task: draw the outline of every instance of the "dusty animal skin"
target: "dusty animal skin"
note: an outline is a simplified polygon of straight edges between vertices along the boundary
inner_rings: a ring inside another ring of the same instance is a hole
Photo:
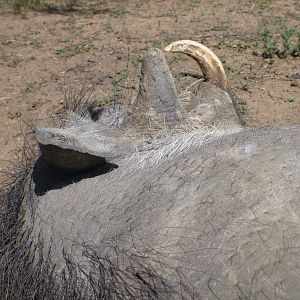
[[[209,62],[202,63],[206,48],[191,41],[180,41],[174,45],[176,52],[192,45],[197,54],[187,53],[194,58],[203,55],[199,61],[200,67],[204,64],[207,81],[193,88],[190,100],[180,100],[161,50],[151,48],[142,62],[140,91],[134,104],[119,111],[110,111],[95,121],[85,113],[70,113],[70,120],[60,128],[38,128],[35,134],[42,150],[45,145],[56,146],[51,158],[40,156],[11,179],[9,184],[3,185],[0,234],[1,239],[0,274],[0,297],[6,299],[244,299],[300,299],[300,125],[244,128],[228,93],[225,73],[215,74],[221,68],[218,59],[209,52]],[[68,163],[56,164],[55,171],[50,163],[68,155],[67,149],[78,152],[83,156],[99,157],[99,162],[83,171],[80,162],[71,174],[64,172]]]

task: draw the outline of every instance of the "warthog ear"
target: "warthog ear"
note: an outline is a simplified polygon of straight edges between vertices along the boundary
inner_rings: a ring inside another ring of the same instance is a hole
[[[170,52],[181,53],[186,54],[190,56],[197,61],[203,73],[205,80],[220,87],[221,88],[226,91],[228,90],[228,84],[226,75],[222,64],[218,57],[207,47],[197,42],[189,40],[181,40],[172,43],[165,47],[165,51]]]
[[[138,123],[141,122],[149,125],[155,129],[165,127],[173,127],[187,119],[187,115],[177,95],[175,84],[162,51],[156,48],[152,48],[144,55],[141,68],[141,75],[138,94],[133,106],[133,110],[135,113],[133,121]]]
[[[81,133],[76,130],[73,134],[71,128],[70,130],[55,128],[36,128],[34,131],[36,139],[38,142],[43,157],[50,167],[58,171],[66,173],[79,172],[87,170],[99,165],[105,164],[105,158],[98,155],[92,150],[88,149],[81,140],[77,138]]]

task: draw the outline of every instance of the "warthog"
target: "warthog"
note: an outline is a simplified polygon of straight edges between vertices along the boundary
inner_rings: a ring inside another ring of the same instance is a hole
[[[108,108],[98,111],[91,104],[73,100],[67,117],[58,128],[35,128],[35,135],[42,153],[30,166],[22,168],[9,184],[3,185],[1,219],[0,296],[7,299],[208,299],[300,299],[300,125],[244,128],[231,98],[225,73],[220,61],[210,50],[198,43],[190,41],[178,41],[169,45],[165,50],[184,53],[194,58],[200,65],[205,81],[192,85],[186,97],[178,96],[174,83],[163,54],[159,49],[150,49],[143,58],[138,95],[131,105],[116,109]]]

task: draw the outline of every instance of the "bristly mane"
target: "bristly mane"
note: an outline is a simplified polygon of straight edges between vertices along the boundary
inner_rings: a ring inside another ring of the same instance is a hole
[[[3,174],[0,184],[0,298],[5,300],[20,299],[45,299],[49,300],[66,299],[79,300],[98,299],[169,299],[178,296],[188,295],[188,298],[194,298],[193,293],[187,286],[182,283],[180,288],[172,286],[152,267],[146,254],[132,253],[119,249],[115,241],[104,242],[100,245],[79,244],[75,245],[85,260],[84,264],[75,263],[67,251],[62,249],[66,267],[62,270],[58,271],[51,258],[51,246],[46,250],[42,235],[39,236],[37,241],[32,241],[31,230],[31,221],[34,221],[32,174],[33,165],[38,155],[33,141],[26,139],[20,159],[10,166],[9,170]],[[105,248],[109,248],[114,255],[103,254]]]

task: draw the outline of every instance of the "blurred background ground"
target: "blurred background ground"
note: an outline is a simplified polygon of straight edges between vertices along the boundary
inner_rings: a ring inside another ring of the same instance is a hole
[[[296,0],[184,0],[167,0],[163,1],[137,0],[118,1],[108,0],[87,1],[79,0],[0,0],[0,170],[17,157],[20,150],[15,150],[22,144],[24,131],[28,123],[39,121],[46,123],[48,119],[62,112],[65,92],[71,89],[75,90],[82,85],[94,87],[93,96],[99,106],[114,102],[115,104],[127,102],[135,95],[140,58],[149,47],[157,47],[161,49],[170,42],[181,39],[190,39],[202,42],[216,53],[223,63],[239,108],[248,126],[254,126],[264,124],[285,124],[300,123],[300,1]],[[182,73],[199,70],[194,61],[182,55],[166,55],[179,91],[185,88],[193,79]]]

